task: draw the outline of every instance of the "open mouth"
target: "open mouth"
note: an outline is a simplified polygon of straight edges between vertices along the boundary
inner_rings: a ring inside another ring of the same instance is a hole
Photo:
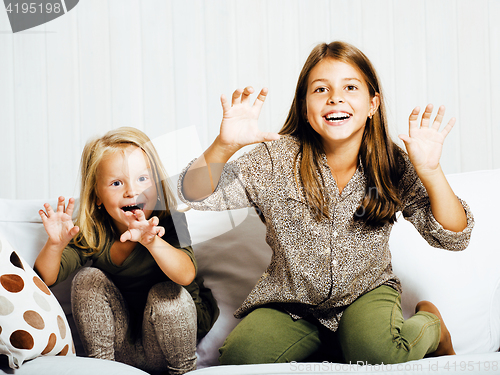
[[[136,203],[136,204],[124,206],[120,209],[125,212],[131,211],[132,212],[134,212],[136,210],[143,210],[145,205],[145,203]]]
[[[335,113],[330,113],[324,116],[325,120],[332,123],[335,123],[343,121],[348,120],[352,115],[346,112],[333,112]]]

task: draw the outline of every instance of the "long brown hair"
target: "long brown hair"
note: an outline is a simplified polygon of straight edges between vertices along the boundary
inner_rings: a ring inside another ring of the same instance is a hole
[[[393,224],[398,207],[401,203],[397,189],[397,184],[401,174],[398,161],[400,157],[401,149],[391,140],[387,126],[386,113],[381,87],[375,70],[368,58],[357,48],[345,42],[336,41],[329,44],[324,43],[316,46],[312,51],[306,61],[299,76],[294,98],[284,126],[280,129],[280,134],[292,135],[298,138],[300,142],[300,150],[297,156],[301,155],[298,179],[302,181],[308,203],[315,212],[315,218],[319,221],[323,217],[328,217],[323,190],[324,184],[317,172],[322,155],[324,151],[321,138],[306,120],[306,96],[310,72],[318,63],[328,58],[346,63],[358,69],[364,78],[372,98],[378,93],[380,100],[380,105],[372,117],[367,119],[359,152],[359,156],[363,165],[367,182],[365,196],[354,216],[356,220],[362,220],[371,225],[381,225],[388,222]],[[375,187],[376,194],[372,194]]]
[[[80,231],[71,242],[88,254],[100,252],[106,244],[115,239],[118,234],[115,229],[110,216],[105,209],[97,209],[97,182],[99,166],[104,158],[114,152],[122,152],[131,145],[140,148],[147,157],[152,172],[152,176],[156,188],[158,201],[152,215],[156,216],[161,219],[170,215],[170,208],[174,208],[176,204],[175,198],[168,184],[168,176],[152,143],[145,133],[135,128],[129,127],[122,127],[110,131],[101,137],[93,139],[87,142],[82,153],[80,169],[81,173],[80,203],[75,224],[79,226]]]

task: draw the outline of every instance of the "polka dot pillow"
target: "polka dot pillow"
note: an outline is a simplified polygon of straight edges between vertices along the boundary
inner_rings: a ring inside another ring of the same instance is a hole
[[[0,356],[7,355],[10,368],[18,368],[27,360],[35,358],[41,355],[56,355],[71,356],[75,355],[71,332],[64,313],[57,300],[46,285],[26,262],[15,252],[7,241],[0,236]]]

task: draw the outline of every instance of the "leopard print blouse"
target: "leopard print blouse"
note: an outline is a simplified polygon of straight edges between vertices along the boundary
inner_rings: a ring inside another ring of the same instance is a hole
[[[341,194],[329,169],[325,154],[321,160],[319,172],[323,179],[329,217],[316,222],[313,212],[308,207],[302,187],[297,187],[294,170],[298,165],[299,142],[293,136],[282,136],[279,140],[260,144],[236,160],[226,163],[217,187],[211,195],[202,201],[194,202],[186,200],[182,193],[182,184],[184,175],[194,161],[185,168],[179,178],[178,193],[182,201],[192,208],[199,210],[226,210],[253,207],[266,219],[266,240],[273,252],[271,263],[242,305],[234,314],[238,319],[257,307],[271,303],[281,305],[293,318],[314,317],[330,330],[335,331],[344,309],[361,295],[381,285],[388,285],[401,292],[400,281],[393,272],[388,242],[393,223],[375,227],[365,225],[362,221],[354,220],[354,216],[365,194],[366,181],[361,163]],[[403,153],[405,172],[400,183],[403,217],[411,222],[431,246],[453,250],[461,250],[467,247],[474,221],[471,211],[465,202],[461,201],[467,216],[468,225],[460,234],[445,230],[432,215],[428,196],[407,155]]]

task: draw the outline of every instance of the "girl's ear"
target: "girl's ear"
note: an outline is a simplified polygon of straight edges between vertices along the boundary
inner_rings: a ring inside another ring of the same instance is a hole
[[[370,105],[369,117],[371,118],[376,112],[378,110],[380,103],[380,97],[379,93],[375,93],[375,95],[371,98]]]
[[[102,205],[102,201],[100,199],[98,195],[97,189],[95,190],[96,198],[95,202],[97,206],[101,206]]]

